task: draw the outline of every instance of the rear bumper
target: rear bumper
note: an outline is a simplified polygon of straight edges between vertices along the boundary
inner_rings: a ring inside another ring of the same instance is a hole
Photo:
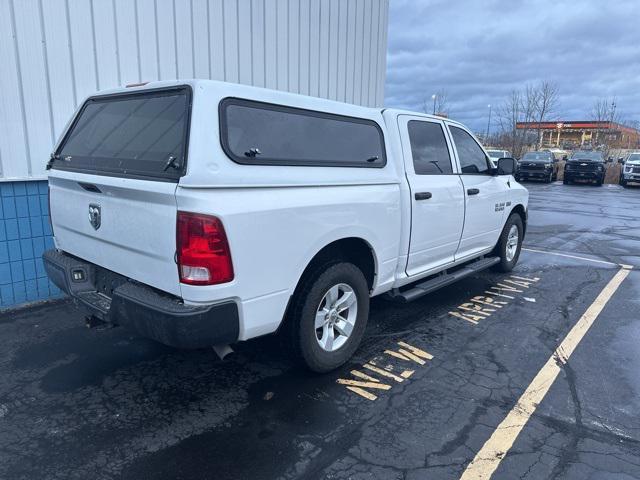
[[[239,330],[239,316],[237,304],[231,301],[200,307],[184,305],[179,298],[163,293],[145,285],[133,282],[110,271],[112,289],[107,293],[97,291],[95,283],[98,270],[105,270],[100,267],[52,248],[44,253],[43,258],[46,271],[53,283],[85,307],[92,314],[104,321],[129,328],[144,336],[176,348],[202,348],[214,345],[233,343],[238,340]]]

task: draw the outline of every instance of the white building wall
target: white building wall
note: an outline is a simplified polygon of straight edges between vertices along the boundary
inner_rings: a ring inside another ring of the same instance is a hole
[[[386,65],[388,0],[0,0],[0,180],[43,179],[45,166],[53,145],[73,112],[84,97],[99,90],[141,81],[197,77],[249,84],[369,106],[382,106]]]

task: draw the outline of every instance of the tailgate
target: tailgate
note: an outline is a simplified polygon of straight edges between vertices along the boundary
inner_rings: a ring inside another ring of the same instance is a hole
[[[179,178],[185,173],[192,92],[189,86],[159,87],[91,97],[82,106],[49,162],[51,220],[57,247],[84,260],[170,293],[180,296],[180,284],[175,260],[176,244],[176,208],[175,191]]]
[[[179,296],[180,290],[177,267],[174,259],[176,247],[176,206],[175,195],[176,183],[159,182],[90,175],[83,176],[75,175],[71,180],[66,172],[57,176],[51,175],[49,179],[51,210],[51,219],[57,247],[75,256],[146,284]]]

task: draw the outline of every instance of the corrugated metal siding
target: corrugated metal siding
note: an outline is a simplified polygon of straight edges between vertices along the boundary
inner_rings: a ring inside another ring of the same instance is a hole
[[[209,78],[263,86],[369,106],[382,106],[386,65],[388,0],[0,0],[0,176],[0,180],[44,178],[44,168],[53,144],[74,110],[84,97],[98,90],[139,81],[182,78]]]

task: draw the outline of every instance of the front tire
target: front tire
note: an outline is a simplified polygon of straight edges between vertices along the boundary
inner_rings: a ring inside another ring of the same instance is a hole
[[[518,213],[512,213],[506,222],[496,246],[496,253],[500,258],[500,262],[496,264],[495,269],[502,272],[510,272],[516,265],[520,255],[524,231],[522,219]]]
[[[322,373],[336,369],[348,361],[360,344],[367,324],[369,309],[369,290],[367,282],[361,270],[351,263],[341,262],[326,265],[307,276],[302,282],[293,298],[287,320],[290,345],[296,358],[309,369],[315,372]]]
[[[564,185],[568,185],[570,184],[570,180],[566,175],[565,173],[565,176],[563,178],[563,183]]]

